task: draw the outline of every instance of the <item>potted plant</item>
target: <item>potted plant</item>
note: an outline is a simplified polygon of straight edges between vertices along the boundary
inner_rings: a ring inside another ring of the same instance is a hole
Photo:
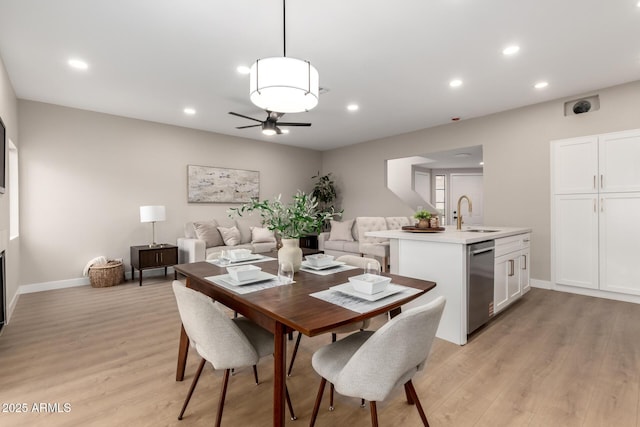
[[[293,201],[289,204],[282,203],[280,194],[272,200],[257,201],[253,200],[237,208],[232,208],[228,211],[230,217],[236,216],[240,217],[247,213],[259,211],[264,226],[275,233],[280,237],[283,246],[278,250],[278,259],[291,261],[295,271],[299,271],[302,259],[302,251],[299,247],[299,238],[310,233],[320,232],[324,222],[329,220],[335,216],[339,216],[342,214],[334,212],[333,208],[322,212],[318,211],[318,202],[315,197],[299,190],[293,197]]]
[[[321,176],[319,171],[312,179],[317,179],[314,185],[311,195],[313,197],[318,201],[318,209],[320,213],[328,212],[331,213],[336,211],[333,203],[337,196],[335,185],[330,173]],[[330,224],[329,220],[325,220],[322,225],[322,229],[327,230]]]
[[[414,215],[414,218],[418,219],[419,221],[417,225],[418,228],[429,228],[429,221],[432,215],[431,213],[425,210],[419,210],[421,211],[417,211]]]

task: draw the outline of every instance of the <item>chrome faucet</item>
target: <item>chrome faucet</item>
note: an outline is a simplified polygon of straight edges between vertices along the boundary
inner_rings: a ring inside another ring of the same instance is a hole
[[[461,231],[463,221],[462,220],[462,215],[460,210],[461,208],[461,203],[464,198],[468,201],[468,210],[471,215],[472,211],[472,203],[469,197],[465,195],[463,195],[458,199],[457,206],[457,225],[456,229]]]

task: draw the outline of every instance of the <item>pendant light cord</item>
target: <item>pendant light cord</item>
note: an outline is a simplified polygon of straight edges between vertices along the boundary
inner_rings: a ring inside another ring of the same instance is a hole
[[[283,43],[284,49],[283,56],[286,57],[286,4],[285,6],[286,0],[283,0]]]

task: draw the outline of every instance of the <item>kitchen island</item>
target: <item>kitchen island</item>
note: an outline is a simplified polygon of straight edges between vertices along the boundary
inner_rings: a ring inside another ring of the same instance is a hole
[[[468,249],[474,244],[482,242],[493,241],[495,245],[494,268],[494,289],[493,302],[487,308],[489,317],[497,313],[529,290],[529,244],[531,229],[527,228],[501,227],[465,227],[461,230],[456,230],[455,226],[448,226],[443,232],[423,233],[416,233],[400,230],[391,230],[367,232],[366,236],[389,239],[391,273],[436,282],[437,286],[432,292],[412,302],[409,307],[424,304],[441,295],[445,296],[447,302],[437,334],[439,338],[461,345],[467,343],[467,309],[468,305],[467,286],[469,275]]]

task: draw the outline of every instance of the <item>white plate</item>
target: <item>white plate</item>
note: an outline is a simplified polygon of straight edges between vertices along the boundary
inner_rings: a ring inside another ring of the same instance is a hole
[[[307,261],[303,260],[301,264],[303,267],[308,268],[315,270],[322,270],[330,268],[332,268],[344,265],[347,263],[340,261],[334,261],[331,263],[326,265],[320,266],[315,266],[311,264]]]
[[[236,259],[224,258],[232,264],[253,261],[258,260],[263,258],[263,256],[258,254],[252,254],[251,256],[244,258],[240,259]]]
[[[351,283],[346,283],[339,285],[330,287],[331,290],[335,290],[348,295],[359,298],[369,301],[373,302],[382,299],[400,292],[405,288],[399,285],[389,284],[385,290],[381,292],[374,294],[368,294],[355,291]]]
[[[232,285],[236,286],[240,286],[247,285],[264,281],[272,279],[278,277],[274,275],[260,270],[255,278],[250,279],[242,281],[238,281],[234,280],[231,276],[227,274],[219,276],[220,279]]]

